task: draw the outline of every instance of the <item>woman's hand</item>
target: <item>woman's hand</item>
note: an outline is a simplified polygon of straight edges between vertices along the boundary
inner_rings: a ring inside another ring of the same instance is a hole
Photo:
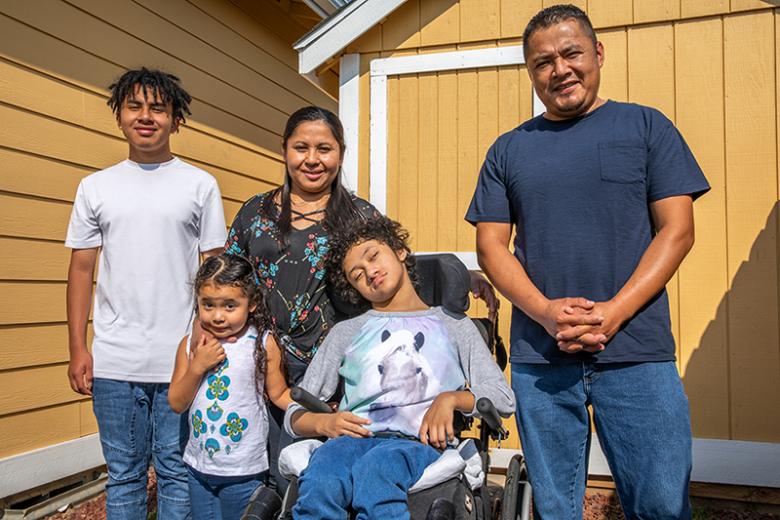
[[[454,438],[453,418],[457,404],[457,400],[455,396],[452,392],[443,392],[436,397],[424,417],[419,432],[419,438],[423,444],[429,444],[435,448],[444,449]]]
[[[218,340],[209,334],[201,334],[197,347],[191,359],[190,365],[190,369],[197,374],[203,375],[210,370],[225,360],[226,356],[224,349]]]
[[[371,437],[372,433],[362,426],[371,424],[370,419],[365,419],[347,411],[343,411],[330,414],[317,414],[319,425],[319,434],[332,438],[338,437],[344,435],[357,438]]]
[[[488,316],[491,321],[495,318],[499,306],[499,302],[493,287],[487,279],[480,273],[476,271],[469,271],[470,279],[470,289],[474,297],[481,299],[485,302],[488,308]]]

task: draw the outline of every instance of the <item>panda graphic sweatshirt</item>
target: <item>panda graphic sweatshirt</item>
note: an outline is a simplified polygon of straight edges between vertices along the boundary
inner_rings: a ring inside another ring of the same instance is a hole
[[[467,317],[454,315],[437,306],[424,311],[402,312],[380,312],[372,310],[358,317],[336,324],[325,339],[309,366],[301,386],[320,399],[329,400],[335,393],[341,378],[344,383],[344,394],[338,409],[372,420],[366,428],[374,432],[395,432],[417,438],[423,417],[435,398],[444,391],[469,390],[475,395],[475,402],[482,397],[489,397],[501,415],[507,416],[514,412],[513,394],[475,326]],[[288,409],[285,418],[285,429],[295,438],[290,423],[291,415],[301,408],[294,402]]]

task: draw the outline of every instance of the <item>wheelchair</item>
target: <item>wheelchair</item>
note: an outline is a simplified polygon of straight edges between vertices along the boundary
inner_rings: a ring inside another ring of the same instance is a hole
[[[488,482],[487,475],[490,467],[489,444],[491,439],[500,442],[508,437],[497,411],[488,399],[482,397],[476,405],[481,417],[478,439],[459,435],[474,426],[475,419],[457,413],[454,425],[459,442],[458,451],[449,448],[427,469],[420,480],[410,490],[407,501],[412,520],[527,520],[530,516],[532,494],[523,457],[515,454],[508,465],[503,487]],[[449,311],[463,315],[469,306],[469,276],[464,265],[454,255],[448,254],[416,255],[419,280],[418,294],[429,305],[440,305]],[[251,501],[242,520],[292,520],[291,510],[298,496],[297,475],[303,468],[289,462],[289,450],[311,453],[320,441],[308,439],[288,446],[279,457],[280,469],[290,477],[290,484],[281,503],[273,491],[261,487]],[[507,362],[506,350],[497,330],[497,323],[486,319],[473,319],[500,368],[504,369]],[[331,413],[330,407],[302,389],[297,387],[292,390],[292,398],[312,412]],[[453,459],[463,461],[462,467],[454,467]],[[450,471],[439,471],[437,466],[447,467]],[[430,474],[437,474],[440,478],[431,480]],[[463,451],[467,451],[472,455],[463,457]]]

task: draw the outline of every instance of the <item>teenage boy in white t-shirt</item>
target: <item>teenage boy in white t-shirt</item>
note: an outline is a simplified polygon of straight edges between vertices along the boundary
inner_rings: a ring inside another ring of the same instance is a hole
[[[144,68],[128,71],[112,86],[108,102],[129,145],[129,159],[82,179],[77,192],[65,245],[72,249],[67,294],[70,359],[68,375],[73,390],[92,397],[109,478],[107,486],[107,515],[109,519],[147,519],[147,468],[152,457],[158,482],[158,519],[190,518],[187,473],[182,461],[182,447],[187,438],[187,421],[170,409],[167,396],[177,344],[187,332],[194,315],[190,284],[199,264],[199,254],[210,255],[220,251],[227,236],[219,188],[213,176],[171,155],[169,137],[185,120],[191,98],[173,75]],[[94,305],[92,355],[87,348],[86,334],[95,264],[100,259]]]

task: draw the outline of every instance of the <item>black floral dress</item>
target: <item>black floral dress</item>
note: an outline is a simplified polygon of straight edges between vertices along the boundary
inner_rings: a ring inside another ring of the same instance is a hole
[[[321,221],[303,229],[291,229],[287,248],[282,247],[283,242],[276,220],[265,218],[260,211],[267,197],[274,196],[272,191],[256,195],[247,201],[240,210],[232,223],[225,249],[226,253],[241,255],[249,259],[254,265],[265,292],[266,304],[275,324],[279,336],[287,352],[307,365],[336,319],[336,312],[326,289],[325,258],[328,251],[328,238]],[[369,202],[359,198],[353,198],[360,213],[368,217],[379,214]]]

